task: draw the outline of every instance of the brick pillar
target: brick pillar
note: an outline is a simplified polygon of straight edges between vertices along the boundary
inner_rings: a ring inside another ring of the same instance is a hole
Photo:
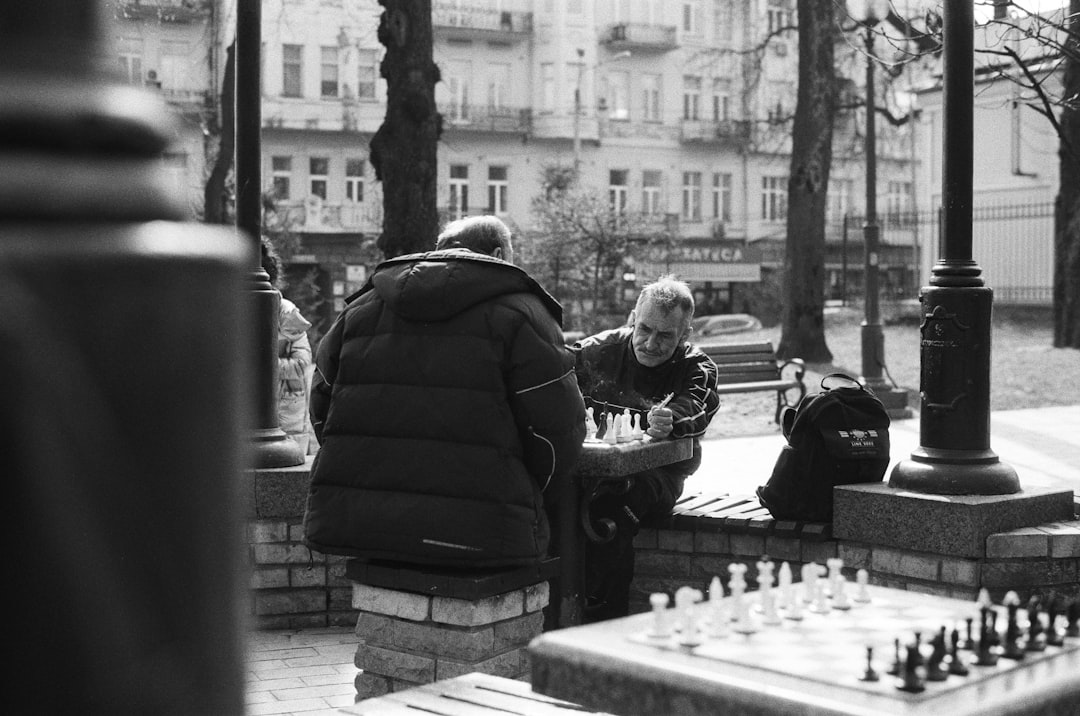
[[[356,632],[360,640],[354,664],[362,671],[356,678],[357,699],[361,700],[418,685],[476,672],[518,679],[525,677],[530,673],[526,646],[542,632],[544,621],[543,609],[549,602],[549,584],[542,581],[492,595],[464,598],[424,594],[363,584],[353,585],[353,607],[359,610]]]

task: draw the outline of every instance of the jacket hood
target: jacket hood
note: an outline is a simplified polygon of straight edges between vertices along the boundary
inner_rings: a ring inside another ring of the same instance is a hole
[[[496,258],[462,249],[449,249],[399,257],[383,262],[376,268],[370,284],[389,308],[400,317],[416,321],[439,321],[446,320],[475,305],[503,295],[526,292],[538,296],[557,322],[562,325],[562,306],[522,269]]]
[[[301,313],[297,306],[288,299],[282,298],[280,303],[279,322],[279,332],[290,340],[294,340],[311,328],[311,324]]]

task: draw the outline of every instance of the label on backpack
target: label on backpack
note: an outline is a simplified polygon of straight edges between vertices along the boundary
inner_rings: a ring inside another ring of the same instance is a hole
[[[821,428],[821,434],[829,452],[838,459],[872,459],[884,457],[889,458],[889,443],[887,430],[851,428],[847,429]]]

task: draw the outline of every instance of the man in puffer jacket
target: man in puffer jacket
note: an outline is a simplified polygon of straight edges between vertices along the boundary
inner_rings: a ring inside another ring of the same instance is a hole
[[[317,355],[310,407],[311,420],[321,447],[314,461],[304,525],[306,545],[318,552],[448,566],[491,566],[535,563],[546,554],[551,531],[544,510],[560,496],[584,439],[584,409],[574,372],[574,362],[563,342],[560,305],[528,274],[513,266],[509,230],[496,217],[475,217],[451,223],[440,236],[436,251],[384,261],[322,339]]]

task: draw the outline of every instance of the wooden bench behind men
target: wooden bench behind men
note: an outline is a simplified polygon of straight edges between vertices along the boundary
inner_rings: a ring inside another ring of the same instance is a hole
[[[720,395],[748,392],[775,391],[777,395],[775,421],[779,424],[784,406],[797,406],[807,390],[804,381],[805,365],[803,359],[795,358],[783,361],[779,360],[770,341],[751,343],[702,343],[697,346],[717,364],[719,375],[717,391]],[[788,398],[790,391],[797,391],[798,395],[793,401]]]

